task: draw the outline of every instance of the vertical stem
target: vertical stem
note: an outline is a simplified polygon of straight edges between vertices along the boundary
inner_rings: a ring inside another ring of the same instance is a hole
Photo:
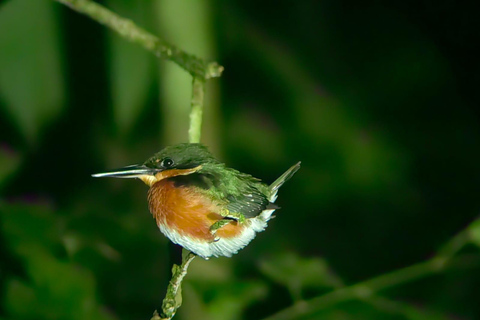
[[[194,77],[192,83],[192,92],[191,107],[190,116],[189,139],[189,143],[198,143],[200,142],[202,122],[203,110],[204,101],[205,83],[203,80]]]
[[[183,280],[187,273],[189,265],[197,255],[185,249],[182,249],[182,264],[179,266],[174,264],[172,268],[172,276],[167,289],[167,293],[162,303],[162,313],[160,318],[156,310],[151,320],[168,320],[173,318],[177,310],[182,305],[182,300],[181,285]],[[190,118],[189,135],[189,143],[200,143],[204,100],[205,81],[195,77],[193,77],[192,86],[192,92]]]
[[[189,265],[197,255],[183,248],[182,257],[182,264],[179,266],[174,264],[172,268],[172,277],[170,281],[167,289],[167,293],[162,303],[162,314],[159,316],[157,311],[155,311],[151,320],[169,320],[173,318],[176,312],[181,305],[182,301],[181,285],[184,278],[186,276]]]
[[[189,142],[194,143],[200,143],[204,101],[205,81],[211,78],[220,77],[224,68],[215,62],[208,62],[193,55],[189,54],[173,45],[137,26],[133,22],[118,15],[99,4],[89,0],[56,0],[106,26],[116,32],[125,39],[137,43],[142,46],[147,50],[153,52],[157,57],[173,61],[183,69],[191,74],[193,78],[190,118],[189,135]],[[167,293],[162,304],[162,312],[161,317],[156,310],[150,320],[171,320],[182,303],[181,288],[182,282],[187,273],[189,265],[197,255],[183,248],[182,262],[181,266],[173,265],[172,270],[172,276],[167,289]]]

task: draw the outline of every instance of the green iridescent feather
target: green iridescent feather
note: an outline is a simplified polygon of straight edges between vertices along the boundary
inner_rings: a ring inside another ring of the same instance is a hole
[[[174,163],[168,169],[188,169],[197,167],[201,165],[201,169],[194,173],[182,176],[177,176],[168,178],[176,183],[177,186],[191,187],[196,189],[196,191],[204,194],[218,204],[233,214],[240,214],[247,218],[252,218],[258,216],[263,210],[276,207],[270,203],[269,199],[277,192],[278,188],[296,172],[299,167],[299,163],[292,167],[271,185],[269,186],[263,183],[258,179],[228,167],[213,157],[206,147],[200,144],[192,144],[186,143],[168,147],[153,156],[144,163],[148,167],[161,169],[166,159],[171,160],[167,163]]]

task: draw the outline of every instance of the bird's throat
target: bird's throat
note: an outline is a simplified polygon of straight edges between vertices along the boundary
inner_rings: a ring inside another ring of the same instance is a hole
[[[154,175],[142,175],[138,177],[140,179],[146,184],[150,187],[152,187],[155,183],[167,178],[169,178],[182,175],[188,175],[193,173],[201,169],[201,165],[196,167],[187,169],[172,169],[159,172]]]

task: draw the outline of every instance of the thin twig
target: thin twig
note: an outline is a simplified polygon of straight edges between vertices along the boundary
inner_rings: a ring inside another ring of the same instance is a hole
[[[174,264],[172,268],[172,277],[169,283],[166,295],[162,303],[162,313],[160,317],[156,310],[151,320],[171,320],[182,303],[181,285],[183,280],[187,273],[189,265],[197,255],[185,249],[182,249],[182,264],[179,266]],[[196,143],[200,142],[202,121],[204,98],[204,80],[194,77],[192,84],[192,94],[189,131],[189,143]]]
[[[221,76],[224,68],[216,62],[207,62],[193,55],[187,53],[148,32],[134,24],[131,20],[126,19],[122,17],[102,6],[90,0],[54,0],[66,5],[74,10],[84,14],[115,31],[124,38],[132,42],[140,44],[147,50],[152,52],[159,58],[172,61],[191,74],[193,78],[192,87],[192,94],[190,118],[189,139],[189,143],[196,143],[200,142],[204,101],[205,81],[208,79]],[[168,320],[173,318],[176,312],[182,303],[181,285],[190,264],[197,255],[183,248],[182,263],[180,266],[174,264],[172,268],[172,277],[167,288],[167,292],[162,304],[162,313],[160,316],[156,310],[150,320]]]
[[[447,320],[448,318],[435,311],[416,306],[402,301],[397,301],[389,299],[384,297],[378,296],[373,296],[363,300],[366,303],[372,306],[378,310],[387,313],[394,315],[398,315],[402,316],[406,319],[443,319]]]
[[[335,290],[331,292],[306,301],[301,301],[263,320],[284,320],[297,319],[316,312],[339,303],[354,300],[364,300],[377,293],[388,288],[403,284],[429,276],[444,270],[447,266],[458,266],[465,267],[478,266],[479,260],[469,255],[465,255],[453,259],[439,268],[438,260],[434,259],[398,270],[351,286]]]
[[[139,27],[130,20],[124,18],[109,10],[101,5],[89,0],[54,0],[64,4],[74,10],[84,14],[96,21],[110,28],[124,38],[132,42],[140,44],[147,50],[154,53],[159,58],[170,60],[174,62],[189,73],[195,78],[206,80],[207,79],[221,76],[224,68],[216,62],[207,62],[193,55],[189,54],[175,46]]]
[[[181,285],[183,280],[187,273],[190,264],[196,256],[195,254],[183,248],[182,260],[182,264],[179,266],[174,264],[172,268],[172,277],[167,288],[167,292],[165,297],[162,303],[162,313],[160,316],[156,310],[150,320],[169,320],[173,318],[176,312],[181,305],[182,301]]]

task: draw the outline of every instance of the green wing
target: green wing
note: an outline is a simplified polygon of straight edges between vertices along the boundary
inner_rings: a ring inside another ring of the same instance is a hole
[[[235,213],[240,213],[246,217],[244,218],[252,218],[257,216],[264,210],[269,208],[273,208],[272,205],[264,194],[254,187],[249,187],[245,192],[245,193],[233,195],[231,194],[227,196],[227,202],[228,200],[227,208],[230,212]]]
[[[249,175],[241,173],[231,168],[226,168],[222,166],[220,172],[211,169],[206,172],[196,172],[190,175],[167,178],[174,181],[177,187],[194,187],[200,192],[211,198],[234,214],[241,214],[246,218],[252,218],[258,216],[263,210],[268,209],[278,208],[269,201],[267,195],[269,191],[268,186],[264,185],[257,179]]]

